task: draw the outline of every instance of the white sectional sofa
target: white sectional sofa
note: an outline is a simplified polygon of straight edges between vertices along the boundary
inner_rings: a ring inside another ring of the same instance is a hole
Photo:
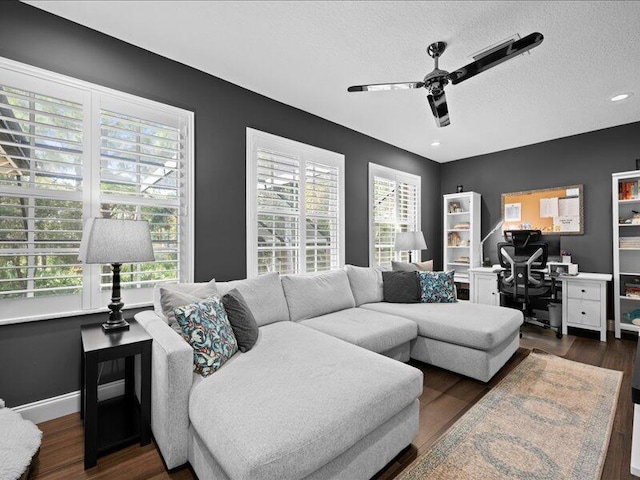
[[[235,287],[242,293],[260,328],[259,338],[252,350],[234,355],[220,370],[205,378],[193,373],[193,353],[191,347],[163,319],[161,307],[135,315],[152,337],[152,431],[169,470],[189,462],[200,479],[369,479],[412,442],[418,430],[420,397],[423,386],[423,372],[404,363],[411,357],[488,382],[517,349],[522,315],[516,310],[463,303],[441,304],[394,304],[382,302],[382,274],[377,269],[348,266],[343,270],[308,276],[281,276],[272,273],[253,279],[215,284],[221,297]]]

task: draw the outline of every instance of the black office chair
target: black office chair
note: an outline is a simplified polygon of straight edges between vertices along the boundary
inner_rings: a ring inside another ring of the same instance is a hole
[[[500,293],[500,305],[518,309],[522,311],[527,322],[548,328],[554,328],[559,339],[562,335],[561,328],[551,327],[548,321],[538,320],[535,316],[533,310],[536,305],[544,310],[550,301],[554,301],[556,296],[555,279],[552,278],[550,283],[545,280],[545,274],[542,270],[546,268],[548,256],[548,244],[540,240],[541,236],[541,230],[506,230],[504,234],[505,241],[498,243],[498,256],[501,267],[505,269],[498,273],[498,289]]]

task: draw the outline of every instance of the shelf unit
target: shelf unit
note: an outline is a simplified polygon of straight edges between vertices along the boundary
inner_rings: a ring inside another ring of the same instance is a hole
[[[614,305],[615,333],[616,338],[620,338],[622,331],[640,332],[640,326],[632,324],[630,320],[625,317],[632,312],[640,309],[640,298],[625,295],[625,283],[640,279],[640,247],[620,247],[620,239],[624,237],[640,237],[640,224],[633,224],[623,223],[620,219],[627,219],[633,216],[632,210],[640,211],[640,190],[637,198],[627,199],[619,199],[619,185],[628,182],[640,182],[640,170],[612,173],[612,207],[613,241],[614,293],[613,297]]]
[[[469,284],[468,268],[480,266],[481,261],[480,242],[480,221],[481,195],[475,192],[464,192],[462,193],[448,194],[443,196],[444,202],[443,216],[444,220],[443,230],[444,234],[443,239],[444,250],[443,259],[443,270],[455,270],[455,281],[460,283]],[[450,244],[450,238],[458,238],[461,244],[455,245]],[[460,261],[461,257],[468,257],[468,262]],[[461,211],[454,211],[454,205],[458,206]],[[460,225],[468,225],[468,228],[461,228]]]

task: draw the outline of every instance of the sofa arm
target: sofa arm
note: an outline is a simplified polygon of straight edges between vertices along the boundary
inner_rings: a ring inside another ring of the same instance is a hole
[[[188,439],[189,417],[188,412],[189,398],[193,377],[193,348],[152,311],[144,311],[134,315],[136,319],[153,339],[152,348],[152,379],[151,383],[152,401],[151,427],[157,444],[168,469],[185,464],[188,460]]]

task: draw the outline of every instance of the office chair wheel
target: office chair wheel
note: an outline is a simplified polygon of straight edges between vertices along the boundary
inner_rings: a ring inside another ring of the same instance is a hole
[[[559,339],[561,339],[563,336],[562,332],[557,332],[556,334],[556,338]]]

